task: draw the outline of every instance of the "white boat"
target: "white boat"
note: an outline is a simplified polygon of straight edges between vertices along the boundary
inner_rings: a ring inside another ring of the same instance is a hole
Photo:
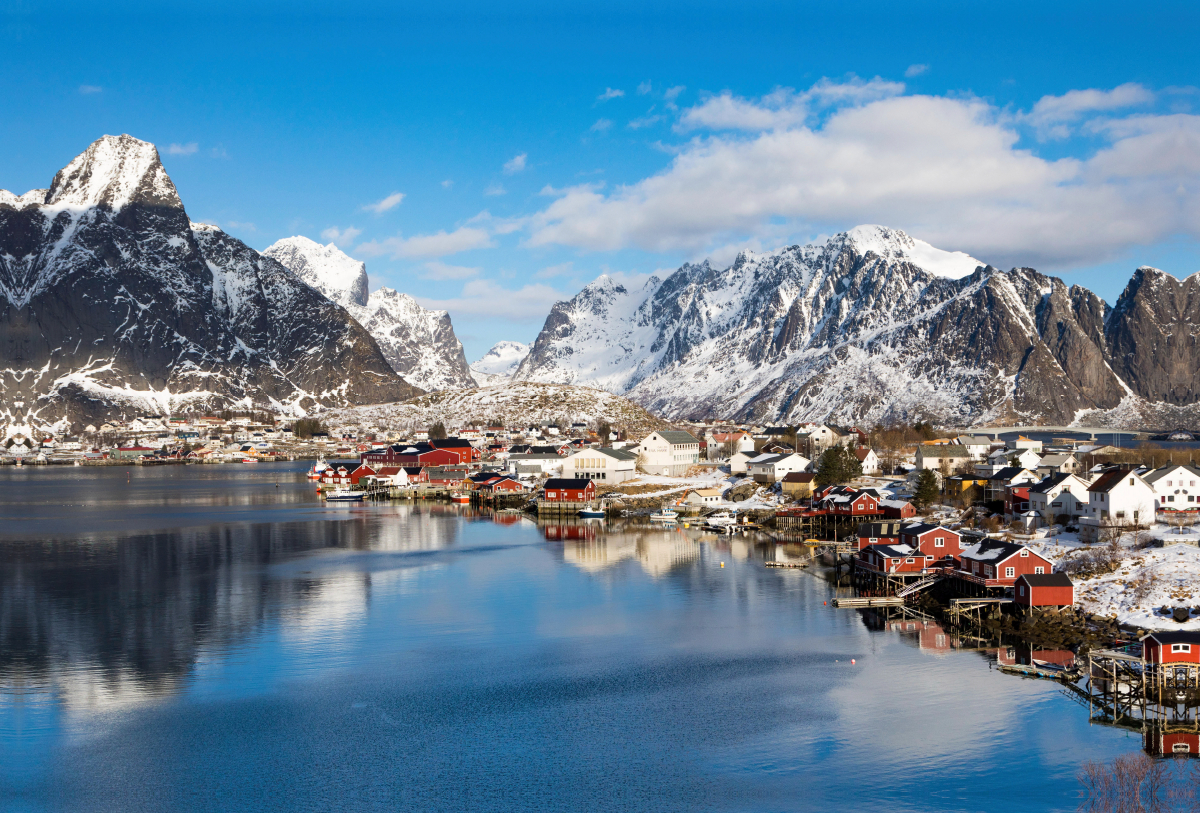
[[[308,479],[313,480],[318,480],[326,469],[330,468],[322,456],[320,457],[309,470],[307,474]]]
[[[336,488],[323,494],[326,501],[346,502],[361,502],[364,497],[364,492],[343,488]]]
[[[724,529],[737,524],[737,517],[726,511],[722,511],[706,517],[706,525],[711,528]]]
[[[660,507],[659,511],[655,512],[650,515],[650,520],[658,522],[675,522],[678,517],[678,513],[664,505]]]

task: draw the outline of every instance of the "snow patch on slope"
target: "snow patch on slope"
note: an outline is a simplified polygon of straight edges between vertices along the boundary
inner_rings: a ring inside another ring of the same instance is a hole
[[[480,386],[498,385],[509,381],[529,351],[529,346],[519,342],[505,340],[497,343],[482,357],[470,366],[472,374]]]

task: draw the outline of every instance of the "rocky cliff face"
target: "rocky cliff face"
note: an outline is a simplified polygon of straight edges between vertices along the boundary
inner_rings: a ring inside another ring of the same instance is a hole
[[[192,224],[154,146],[128,136],[104,136],[57,174],[49,188],[18,195],[0,190],[0,348],[6,364],[0,375],[0,417],[11,423],[51,423],[66,416],[75,423],[97,421],[111,415],[268,405],[292,410],[409,398],[417,391],[394,373],[369,335],[344,310],[310,288],[279,264],[213,227]]]
[[[332,244],[323,246],[308,238],[298,236],[280,240],[265,250],[264,255],[279,261],[312,287],[347,310],[374,338],[392,368],[412,385],[431,391],[475,386],[462,346],[456,336],[448,312],[424,309],[410,296],[385,287],[369,294],[365,264],[354,260]]]
[[[1140,269],[1114,310],[1089,291],[1023,268],[1003,272],[962,255],[943,252],[895,230],[861,226],[819,245],[794,246],[771,255],[741,255],[729,269],[687,264],[664,280],[653,278],[640,291],[630,291],[603,276],[570,301],[557,303],[514,379],[594,384],[619,393],[670,417],[734,417],[759,420],[817,419],[851,423],[927,418],[965,424],[991,420],[1066,424],[1078,419],[1146,421],[1148,406],[1161,402],[1178,407],[1196,403],[1195,312],[1199,276],[1182,283],[1153,269]]]

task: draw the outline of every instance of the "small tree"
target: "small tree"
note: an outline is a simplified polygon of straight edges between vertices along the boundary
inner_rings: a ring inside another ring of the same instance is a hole
[[[611,424],[605,419],[601,419],[597,422],[597,426],[596,430],[598,438],[602,445],[607,445],[610,441],[610,437],[612,430]]]
[[[914,506],[922,513],[939,497],[939,491],[937,477],[931,469],[923,469],[918,475],[916,488],[913,497]]]
[[[428,436],[430,440],[445,439],[447,436],[447,432],[443,422],[439,421],[428,427]]]
[[[818,470],[813,482],[819,487],[846,483],[862,475],[861,465],[854,453],[840,444],[834,444],[823,452],[818,462]]]

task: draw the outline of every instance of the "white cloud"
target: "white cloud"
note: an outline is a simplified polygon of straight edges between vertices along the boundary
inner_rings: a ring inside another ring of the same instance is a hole
[[[198,150],[198,144],[195,142],[190,142],[185,144],[171,143],[168,148],[168,154],[173,155],[190,155],[195,154]]]
[[[623,97],[625,94],[623,90],[610,88],[606,88],[605,92],[597,97],[597,101],[602,102],[616,98]]]
[[[457,323],[460,315],[490,317],[519,322],[542,322],[552,305],[567,297],[549,286],[542,284],[530,284],[515,290],[507,289],[488,279],[477,279],[466,282],[459,297],[441,300],[418,297],[418,301],[426,308],[449,311]]]
[[[445,189],[449,189],[453,187],[454,181],[450,179],[446,179],[441,182],[441,186]]]
[[[503,173],[510,175],[523,171],[526,167],[527,154],[522,152],[503,164]]]
[[[860,105],[901,94],[904,90],[904,84],[876,78],[866,81],[853,77],[843,83],[824,79],[800,94],[790,88],[777,88],[757,101],[736,97],[727,91],[707,99],[697,106],[685,110],[677,126],[680,131],[699,129],[757,131],[792,128],[805,124],[815,113],[833,107]]]
[[[679,86],[674,86],[668,89],[664,93],[664,98],[670,101],[674,101],[686,88],[686,86],[681,85]]]
[[[1070,135],[1070,125],[1088,113],[1110,111],[1149,104],[1154,101],[1155,96],[1150,90],[1137,83],[1126,83],[1108,91],[1093,89],[1073,90],[1060,96],[1045,96],[1037,102],[1024,118],[1035,127],[1042,138],[1064,138]]]
[[[697,252],[773,235],[782,227],[804,236],[870,222],[900,227],[943,248],[966,251],[996,265],[1026,264],[1059,267],[1109,260],[1123,250],[1178,234],[1200,237],[1200,118],[1185,114],[1088,120],[1084,123],[1109,141],[1088,158],[1045,159],[1020,145],[1022,119],[979,99],[899,95],[899,85],[873,80],[839,87],[825,81],[800,94],[784,89],[756,103],[723,94],[685,112],[691,125],[743,131],[695,138],[680,148],[667,168],[636,183],[607,191],[590,184],[550,191],[558,199],[531,218],[530,246],[557,244],[596,250],[627,248]],[[1035,108],[1042,121],[1109,109],[1142,96],[1124,90],[1118,97],[1068,94]],[[826,106],[823,117],[803,117],[803,111]]]
[[[394,192],[377,202],[362,206],[363,210],[372,212],[376,214],[381,214],[392,209],[401,203],[405,196],[405,193]]]
[[[490,234],[486,229],[470,226],[462,226],[449,233],[443,230],[433,234],[417,235],[406,238],[398,236],[378,241],[374,240],[363,243],[357,247],[356,252],[368,257],[389,256],[394,259],[409,258],[434,258],[480,248],[488,248],[494,245]]]
[[[226,226],[232,228],[250,232],[256,232],[256,225],[252,222],[248,222],[228,221]]]
[[[646,81],[638,84],[636,91],[638,95],[646,95],[652,92],[652,85],[650,81]]]
[[[930,67],[928,64],[911,64],[905,71],[905,77],[912,78],[923,74],[929,71]]]
[[[499,183],[493,183],[484,189],[484,196],[499,196],[507,194],[507,191],[503,185]]]
[[[590,129],[592,132],[600,132],[602,133],[608,131],[612,126],[613,122],[610,120],[605,118],[601,118],[594,123]]]
[[[434,260],[424,264],[425,270],[420,276],[425,279],[442,280],[452,280],[467,279],[478,275],[482,269],[478,267],[472,267],[449,265],[440,261]]]
[[[102,93],[103,92],[103,88],[99,86],[83,84],[79,86],[78,91],[80,94],[87,95]]]
[[[343,230],[336,227],[331,227],[324,230],[320,233],[321,238],[342,248],[349,247],[362,232],[359,228],[349,227]]]

